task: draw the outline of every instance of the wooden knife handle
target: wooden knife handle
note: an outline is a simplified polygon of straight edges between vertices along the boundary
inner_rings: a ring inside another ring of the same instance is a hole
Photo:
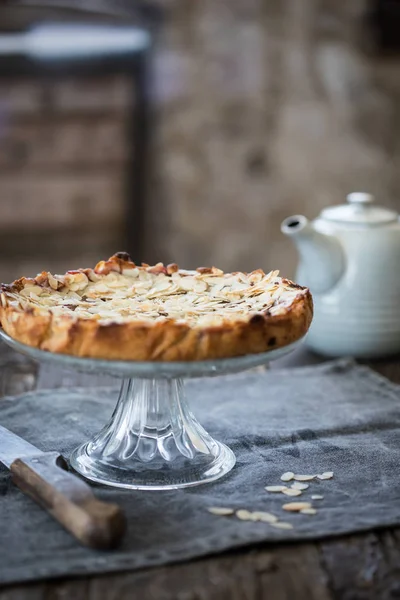
[[[125,517],[120,507],[115,504],[103,502],[95,498],[89,486],[83,481],[68,471],[64,470],[65,462],[58,453],[49,452],[21,460],[17,458],[12,464],[10,469],[14,483],[25,493],[46,509],[49,513],[84,545],[95,548],[111,548],[117,546],[126,530],[126,522]]]

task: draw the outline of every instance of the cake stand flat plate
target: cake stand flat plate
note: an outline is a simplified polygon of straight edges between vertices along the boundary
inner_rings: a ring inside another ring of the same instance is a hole
[[[87,373],[100,373],[122,378],[163,379],[209,377],[238,372],[266,364],[281,357],[297,348],[304,338],[286,346],[263,353],[254,354],[231,358],[199,361],[173,362],[156,362],[122,361],[99,359],[85,358],[45,351],[17,342],[0,329],[0,338],[13,349],[39,362],[45,362],[59,367],[76,370]]]

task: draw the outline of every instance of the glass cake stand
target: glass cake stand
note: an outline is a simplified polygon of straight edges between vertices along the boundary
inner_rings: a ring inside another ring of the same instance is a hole
[[[235,455],[226,445],[212,438],[198,422],[189,407],[184,392],[184,379],[215,376],[242,371],[266,364],[294,350],[302,341],[269,352],[234,358],[191,362],[151,362],[117,361],[83,358],[43,351],[17,342],[0,330],[0,337],[12,348],[38,361],[87,373],[106,374],[122,379],[118,401],[110,420],[99,433],[73,451],[70,460],[72,467],[87,479],[109,486],[132,489],[160,490],[180,488],[215,481],[229,472],[235,464]]]

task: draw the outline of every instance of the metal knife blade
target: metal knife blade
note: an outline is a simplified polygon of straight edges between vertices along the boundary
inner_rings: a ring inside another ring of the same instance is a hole
[[[9,469],[11,465],[17,458],[26,458],[41,455],[45,453],[22,438],[0,425],[0,461]]]

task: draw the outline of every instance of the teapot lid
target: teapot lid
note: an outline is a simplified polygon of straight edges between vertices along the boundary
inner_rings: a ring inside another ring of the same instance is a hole
[[[333,221],[366,226],[375,226],[392,223],[398,221],[398,214],[394,211],[378,206],[374,205],[374,197],[370,194],[362,192],[356,192],[348,194],[347,199],[348,204],[335,206],[324,209],[321,213],[321,217],[330,221]]]

